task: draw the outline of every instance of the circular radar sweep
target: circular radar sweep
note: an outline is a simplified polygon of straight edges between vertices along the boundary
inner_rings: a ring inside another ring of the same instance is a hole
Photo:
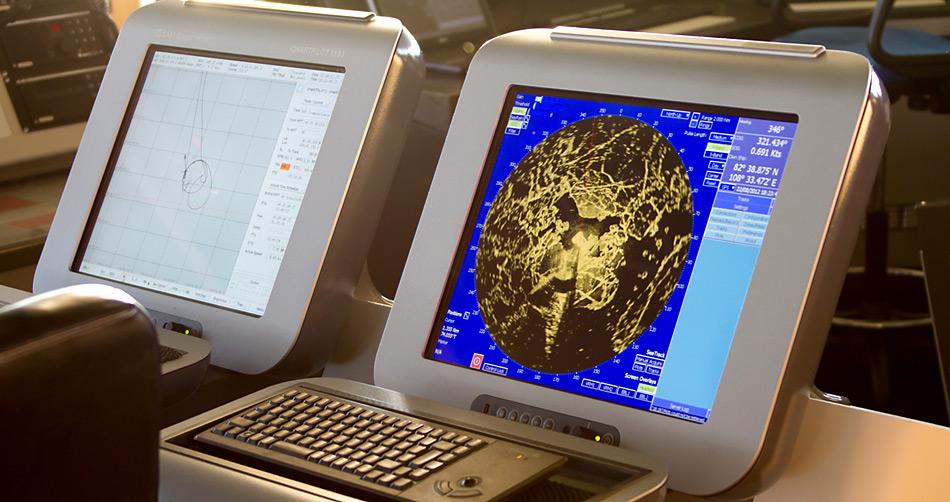
[[[575,122],[557,131],[533,148],[512,171],[490,207],[478,245],[475,283],[480,312],[493,341],[512,359],[528,368],[547,373],[571,373],[592,367],[615,356],[635,341],[655,319],[674,290],[687,256],[691,238],[693,205],[691,189],[683,162],[669,141],[654,128],[638,120],[621,116],[600,116]]]

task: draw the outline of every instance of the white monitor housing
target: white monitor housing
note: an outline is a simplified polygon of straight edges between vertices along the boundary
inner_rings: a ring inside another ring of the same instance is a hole
[[[887,99],[867,61],[858,55],[811,46],[569,28],[518,31],[493,39],[478,52],[469,70],[376,359],[375,385],[636,449],[669,465],[671,489],[701,495],[752,496],[773,480],[791,441],[814,373],[889,127]]]
[[[398,20],[368,13],[255,2],[190,2],[164,1],[139,9],[128,19],[117,42],[37,268],[34,285],[36,292],[79,283],[104,283],[126,290],[151,311],[159,325],[203,335],[212,345],[212,364],[248,374],[273,370],[303,376],[321,369],[333,347],[347,299],[359,276],[424,77],[424,66],[414,39]]]

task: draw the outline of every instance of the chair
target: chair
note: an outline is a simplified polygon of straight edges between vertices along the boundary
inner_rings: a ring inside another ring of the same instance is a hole
[[[0,309],[0,430],[4,431],[0,453],[0,500],[152,500],[157,499],[160,380],[157,339],[152,322],[143,309],[129,295],[108,286],[89,285],[72,287],[38,295]]]

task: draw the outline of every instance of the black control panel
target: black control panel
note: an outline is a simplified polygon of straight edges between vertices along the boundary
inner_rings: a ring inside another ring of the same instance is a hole
[[[20,126],[25,132],[85,121],[89,115],[115,41],[116,29],[97,0],[0,0],[7,5],[0,4],[0,72],[15,108]]]
[[[524,404],[509,400],[483,394],[475,398],[471,405],[471,410],[546,429],[553,430],[610,445],[619,445],[620,435],[618,428],[609,425]]]

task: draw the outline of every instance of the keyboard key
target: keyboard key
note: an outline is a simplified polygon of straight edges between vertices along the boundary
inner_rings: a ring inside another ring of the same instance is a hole
[[[425,426],[418,428],[415,432],[422,435],[427,435],[434,430],[434,428],[430,426]]]
[[[255,435],[256,433],[252,431],[244,430],[246,431],[242,432],[236,436],[236,440],[237,439],[243,442],[247,442],[249,438]]]
[[[392,437],[396,439],[403,440],[410,436],[412,434],[410,431],[406,430],[402,430],[392,435]]]
[[[425,438],[426,437],[420,434],[414,434],[406,438],[406,441],[411,443],[415,443]]]
[[[367,481],[374,482],[386,473],[385,472],[375,469],[363,475],[362,479]]]
[[[356,417],[351,415],[352,416],[348,416],[342,420],[341,419],[341,423],[351,426],[360,420]]]
[[[299,458],[306,458],[314,452],[310,448],[302,447],[298,445],[286,442],[280,441],[269,446],[271,450],[277,451]]]
[[[417,432],[424,427],[426,425],[420,422],[413,422],[404,428],[407,430],[411,432]],[[431,427],[429,427],[429,430],[431,430]],[[424,434],[426,433],[421,433]]]
[[[268,402],[260,405],[256,407],[257,412],[258,411],[264,412],[266,413],[267,411],[272,409],[275,405]]]
[[[398,450],[393,449],[384,453],[382,456],[387,459],[394,459],[399,456],[402,455],[402,452]]]
[[[372,465],[363,463],[358,467],[354,470],[354,474],[361,476],[361,477],[374,469]]]
[[[393,471],[393,474],[397,476],[403,477],[405,476],[413,470],[409,467],[403,466]]]
[[[318,440],[314,437],[306,437],[297,442],[298,445],[305,447],[309,447]]]
[[[285,442],[296,443],[305,437],[301,434],[297,433],[292,433],[292,434],[286,437]]]
[[[322,458],[327,455],[327,452],[321,451],[317,451],[308,457],[307,460],[313,462],[319,462],[321,458]]]
[[[258,433],[249,438],[247,442],[253,444],[258,444],[258,442],[266,437],[268,437],[263,434]]]
[[[394,417],[390,416],[380,421],[382,424],[386,426],[390,426],[399,420],[397,417]]]
[[[414,483],[411,480],[406,478],[400,478],[390,483],[390,487],[395,489],[402,490],[406,489]]]
[[[396,461],[389,459],[383,459],[375,464],[377,469],[382,470],[386,472],[390,472],[402,466],[402,464]]]
[[[344,404],[337,408],[337,411],[342,413],[346,413],[353,409],[353,405],[349,404]]]
[[[433,437],[429,437],[425,439],[424,439],[419,442],[419,444],[423,446],[428,447],[434,444],[438,441],[438,439]]]
[[[454,460],[459,457],[455,454],[451,453],[445,453],[437,458],[437,460],[444,463],[448,463],[454,461]]]
[[[363,430],[354,436],[355,438],[360,440],[364,440],[370,437],[373,433],[369,431],[365,430]]]
[[[391,474],[386,474],[382,476],[377,480],[377,484],[389,485],[398,479],[398,476]]]
[[[412,423],[410,420],[402,419],[392,425],[398,429],[402,429],[408,426]]]
[[[326,447],[329,443],[325,441],[321,440],[317,440],[317,441],[313,443],[313,444],[309,446],[314,449],[321,450]]]
[[[426,477],[430,472],[426,469],[420,468],[412,471],[409,475],[410,478],[417,481],[422,479]]]
[[[370,450],[373,454],[377,455],[381,455],[389,451],[389,448],[385,446],[380,445]]]
[[[255,424],[248,428],[248,430],[250,430],[254,432],[260,432],[268,426],[263,423],[255,423]]]
[[[222,435],[229,429],[232,427],[227,423],[223,423],[216,426],[212,429],[212,433]]]
[[[463,456],[467,454],[472,450],[466,446],[459,446],[452,450],[452,454],[453,453],[459,456]]]
[[[330,464],[335,461],[339,458],[336,454],[329,453],[328,454],[319,459],[318,462],[322,465],[326,465]]]
[[[426,447],[425,447],[421,445],[415,445],[407,450],[407,453],[411,453],[417,455],[425,451],[426,451]]]
[[[476,438],[468,442],[466,446],[470,448],[475,449],[479,448],[485,445],[486,443],[484,440]]]
[[[402,463],[404,464],[411,461],[412,460],[417,456],[409,453],[405,453],[396,458],[397,461]]]
[[[339,457],[330,464],[330,467],[337,469],[342,469],[345,465],[349,463],[350,461],[348,458],[344,457]]]
[[[248,420],[255,420],[260,417],[264,415],[264,412],[256,410],[251,410],[253,411],[248,412],[243,415],[243,419],[244,418]]]
[[[268,424],[273,420],[277,418],[277,415],[271,414],[265,414],[257,420],[261,423]]]
[[[385,440],[380,444],[383,446],[387,448],[389,448],[393,446],[399,442],[399,440],[395,438],[390,438]]]
[[[425,468],[429,470],[430,471],[434,471],[439,469],[444,466],[444,463],[436,461],[434,461],[425,465]]]
[[[452,443],[445,441],[438,441],[432,445],[433,449],[444,451],[448,451],[456,447]]]
[[[272,436],[268,436],[270,437],[266,437],[258,442],[258,446],[266,448],[277,441],[278,441],[277,438],[276,438]]]
[[[439,451],[431,451],[420,456],[411,461],[410,465],[414,467],[422,467],[429,462],[434,460],[440,456],[443,453]]]
[[[464,444],[471,440],[470,436],[464,435],[459,435],[461,436],[456,437],[453,442],[457,444]]]
[[[283,397],[288,398],[290,398],[297,395],[301,391],[299,391],[295,389],[291,389],[283,394]]]
[[[274,438],[275,436],[278,440],[282,440],[291,434],[291,431],[287,430],[280,430],[273,434]]]
[[[337,444],[331,444],[323,448],[323,452],[324,451],[328,453],[334,453],[341,449],[343,447]]]
[[[278,418],[273,420],[269,422],[269,425],[276,427],[281,427],[281,426],[289,421],[288,419],[281,417]]]
[[[343,405],[339,401],[331,401],[325,405],[324,404],[324,408],[332,410],[334,410]]]
[[[351,460],[351,461],[343,466],[343,468],[344,472],[348,472],[352,473],[353,472],[359,467],[363,464],[357,460]]]
[[[351,454],[356,450],[351,449],[353,448],[344,447],[342,448],[335,453],[341,457],[345,457],[349,458]]]
[[[449,432],[444,434],[441,438],[442,440],[447,441],[451,441],[459,435],[455,432]]]
[[[368,453],[367,453],[363,451],[356,451],[348,456],[354,460],[362,460],[368,456]]]
[[[240,427],[233,427],[227,431],[223,434],[227,437],[235,437],[241,433],[244,432],[244,429]]]
[[[353,438],[344,443],[344,445],[348,447],[355,448],[364,443],[361,440],[356,438]]]
[[[261,431],[260,432],[266,435],[271,435],[275,433],[279,430],[278,427],[273,426],[269,426]]]
[[[444,429],[438,428],[439,429],[435,429],[428,433],[429,436],[432,437],[438,438],[445,434],[446,431]]]
[[[412,443],[408,442],[409,441],[406,441],[399,443],[394,446],[394,449],[399,450],[405,450],[412,446]]]
[[[328,398],[325,397],[320,399],[315,403],[318,406],[324,407],[332,401]]]
[[[364,458],[362,462],[369,464],[374,464],[380,460],[381,460],[381,457],[377,455],[371,455]]]

